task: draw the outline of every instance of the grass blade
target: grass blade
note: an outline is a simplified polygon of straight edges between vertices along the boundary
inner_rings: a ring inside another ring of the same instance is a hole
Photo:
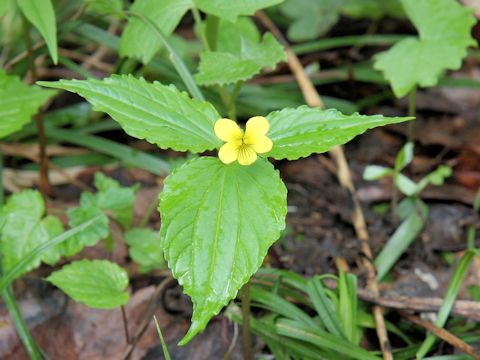
[[[165,358],[165,360],[171,360],[171,357],[169,352],[159,325],[157,319],[155,315],[153,316],[157,332],[160,339],[161,344],[163,353]]]
[[[92,149],[101,153],[109,155],[122,161],[129,165],[142,168],[156,175],[161,176],[168,174],[170,170],[170,167],[168,163],[158,158],[146,153],[112,141],[96,136],[81,133],[81,132],[73,130],[65,130],[52,127],[47,127],[47,137],[60,141],[63,141],[86,147]]]

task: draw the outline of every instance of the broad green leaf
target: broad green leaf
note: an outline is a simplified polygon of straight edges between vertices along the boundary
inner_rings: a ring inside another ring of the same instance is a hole
[[[421,201],[414,202],[409,199],[405,199],[400,205],[403,209],[398,213],[404,220],[389,239],[381,251],[377,256],[374,261],[375,266],[377,270],[377,279],[380,280],[387,274],[411,243],[416,239],[423,227],[428,217],[428,207]]]
[[[306,157],[313,153],[320,153],[328,151],[334,146],[344,144],[363,132],[374,127],[397,123],[413,119],[404,117],[384,117],[380,115],[374,115],[368,116],[355,113],[351,115],[345,115],[334,109],[324,110],[303,106],[294,109],[288,108],[270,113],[267,117],[270,123],[270,128],[267,135],[273,142],[273,149],[266,155],[277,159],[295,160],[301,157]]]
[[[467,48],[476,44],[471,35],[471,29],[476,22],[471,10],[464,7],[454,0],[400,0],[407,14],[419,32],[419,38],[410,38],[400,41],[387,51],[382,53],[377,57],[374,65],[375,69],[382,71],[385,77],[390,83],[394,92],[397,97],[402,97],[409,93],[415,86],[427,87],[436,85],[440,76],[447,70],[458,70],[461,66],[462,60],[467,54]]]
[[[55,12],[51,0],[17,0],[17,3],[25,17],[35,26],[42,36],[46,43],[52,59],[55,64],[58,62],[57,41],[57,34]]]
[[[44,201],[40,193],[35,190],[26,190],[19,193],[11,195],[4,206],[0,209],[0,248],[2,271],[7,272],[13,268],[25,256],[41,244],[46,242],[64,232],[62,223],[55,216],[50,216],[44,217],[45,209]],[[24,273],[35,268],[43,261],[52,265],[56,263],[61,255],[61,250],[58,245],[46,251],[39,256],[32,260],[28,266],[24,268]]]
[[[233,54],[241,54],[242,42],[253,43],[259,43],[261,39],[261,35],[254,22],[250,17],[240,17],[233,23],[226,20],[220,20],[217,37],[216,51],[221,52],[225,52]]]
[[[61,80],[57,82],[38,82],[43,86],[64,89],[78,94],[83,97],[93,105],[95,110],[105,112],[118,122],[129,135],[140,139],[144,139],[164,149],[169,148],[179,151],[186,151],[201,152],[219,147],[221,142],[214,133],[214,124],[221,117],[210,103],[190,98],[185,92],[181,92],[172,85],[166,86],[158,82],[149,83],[142,79],[137,79],[130,75],[126,76],[114,76],[101,80]]]
[[[141,59],[143,63],[148,63],[160,49],[162,45],[151,25],[132,15],[121,37],[119,52],[121,56],[135,57]],[[168,36],[172,33],[192,4],[192,0],[135,0],[130,9],[131,12],[149,18],[162,32],[164,36]]]
[[[128,302],[129,296],[125,291],[128,285],[129,281],[127,272],[116,264],[112,262],[104,260],[82,260],[73,262],[65,266],[60,270],[53,272],[46,280],[58,287],[74,300],[93,308],[111,309],[116,308]]]
[[[32,116],[36,114],[41,105],[45,103],[48,99],[54,95],[55,91],[46,90],[23,83],[20,79],[15,76],[10,76],[0,69],[0,138],[7,136],[21,129],[26,124],[31,121]]]
[[[36,258],[40,257],[54,248],[60,245],[65,241],[78,233],[83,231],[94,223],[98,218],[94,218],[53,238],[36,246],[33,250],[22,256],[21,260],[17,262],[15,266],[7,272],[4,272],[0,278],[0,293],[4,292],[15,279],[25,272],[26,272],[31,262],[35,261]]]
[[[0,17],[2,17],[7,11],[9,7],[9,4],[10,0],[0,0]]]
[[[258,10],[281,3],[284,0],[244,0],[236,1],[214,0],[193,0],[196,6],[201,10],[206,13],[214,15],[229,21],[235,22],[238,16],[245,15],[253,15]]]
[[[126,232],[124,235],[125,242],[129,245],[129,255],[140,267],[140,272],[147,272],[153,269],[161,269],[165,268],[165,263],[159,233],[148,228],[135,228]]]
[[[339,12],[341,0],[288,0],[279,6],[283,14],[293,20],[289,26],[287,34],[289,39],[293,41],[303,41],[315,39],[329,31],[337,22],[339,18]]]
[[[393,174],[393,169],[386,167],[375,165],[368,165],[365,169],[363,175],[363,179],[368,181],[377,180]]]
[[[286,189],[277,172],[269,162],[259,159],[251,166],[242,166],[237,163],[225,165],[218,158],[203,157],[193,160],[178,168],[166,179],[163,191],[160,196],[160,210],[162,221],[161,234],[165,257],[174,276],[184,288],[184,292],[192,298],[194,309],[190,330],[180,344],[185,344],[206,326],[211,317],[217,314],[259,268],[269,248],[278,238],[285,225],[286,205]]]
[[[95,174],[94,184],[98,191],[95,195],[95,202],[98,207],[103,210],[108,210],[113,218],[117,221],[126,229],[130,228],[132,224],[134,211],[136,187],[121,187],[119,183],[113,179],[106,176],[102,173],[99,172]]]
[[[67,210],[68,221],[71,228],[75,227],[96,217],[98,219],[90,226],[86,229],[72,237],[63,243],[63,252],[64,256],[72,256],[78,253],[86,246],[93,246],[98,243],[98,241],[107,237],[109,233],[108,217],[97,207],[94,195],[89,193],[83,193],[80,200],[80,207]]]
[[[242,39],[240,53],[216,52],[201,52],[200,57],[199,71],[194,77],[197,83],[201,85],[228,84],[246,80],[257,74],[264,68],[269,67],[273,68],[279,62],[285,59],[285,53],[283,48],[271,34],[267,32],[260,43],[249,41]]]

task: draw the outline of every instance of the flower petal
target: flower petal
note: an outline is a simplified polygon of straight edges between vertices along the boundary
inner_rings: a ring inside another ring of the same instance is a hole
[[[250,165],[255,162],[257,158],[257,154],[256,153],[251,146],[245,145],[244,145],[240,147],[238,154],[238,160],[239,164],[244,165]]]
[[[264,136],[268,132],[269,126],[269,121],[264,117],[260,116],[256,116],[249,119],[246,124],[246,129],[244,138],[246,143],[250,144],[254,144],[260,136]]]
[[[214,128],[215,134],[222,140],[226,142],[237,140],[241,140],[243,136],[243,132],[235,121],[228,119],[223,118],[216,121]]]
[[[223,163],[228,164],[233,162],[238,159],[239,154],[239,150],[241,146],[241,141],[232,141],[224,144],[219,150],[218,154],[219,158]]]
[[[257,138],[255,143],[251,145],[251,146],[255,152],[260,154],[263,153],[269,152],[272,148],[273,144],[271,139],[266,136],[261,136]]]

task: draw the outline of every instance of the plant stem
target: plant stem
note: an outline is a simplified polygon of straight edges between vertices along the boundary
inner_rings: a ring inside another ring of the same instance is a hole
[[[35,360],[41,360],[41,355],[35,342],[24,320],[20,310],[17,304],[12,291],[9,286],[2,294],[3,299],[10,315],[16,327],[18,334],[24,345],[26,351],[30,359]]]
[[[124,330],[126,343],[129,344],[130,344],[130,337],[128,327],[128,320],[126,315],[126,311],[124,305],[121,305],[121,311],[123,323]]]
[[[165,47],[169,53],[169,57],[173,65],[182,79],[185,85],[192,96],[198,100],[205,101],[204,97],[194,80],[192,75],[187,67],[183,61],[175,50],[168,41],[165,36],[155,23],[149,18],[137,13],[129,11],[125,11],[124,14],[128,16],[136,17],[152,28],[160,41]]]
[[[416,116],[416,97],[417,89],[415,86],[410,92],[408,96],[408,116],[412,117]],[[415,120],[408,121],[407,136],[409,142],[413,142],[414,138]]]
[[[243,83],[242,81],[238,81],[235,85],[235,86],[230,96],[228,103],[227,110],[229,118],[233,120],[236,120],[236,98],[237,98]]]
[[[393,226],[396,226],[398,220],[397,213],[398,195],[398,191],[396,187],[396,183],[395,179],[398,174],[394,174],[392,178],[392,190],[391,205],[390,203],[391,209],[391,219]]]
[[[200,39],[205,50],[209,52],[212,51],[206,34],[205,25],[201,18],[200,13],[196,7],[192,7],[192,12],[194,19],[194,20],[198,28]]]
[[[39,175],[39,188],[43,195],[52,195],[53,191],[49,181],[49,171],[48,158],[46,152],[46,140],[43,115],[43,111],[41,111],[36,117],[36,121],[39,145],[40,170]],[[23,32],[25,45],[28,52],[28,62],[32,84],[37,80],[37,73],[33,54],[33,50],[29,32],[30,27],[27,19],[23,16]]]
[[[150,218],[152,215],[152,214],[157,207],[158,205],[158,200],[156,197],[150,204],[141,220],[139,224],[139,227],[145,227],[150,219]]]
[[[243,344],[244,360],[253,360],[252,348],[251,343],[250,318],[250,283],[248,282],[243,286],[242,293],[242,305],[241,303],[242,311],[242,328]]]
[[[206,21],[206,37],[211,50],[211,51],[215,51],[217,47],[217,37],[219,25],[219,18],[216,16],[209,14],[207,14]]]

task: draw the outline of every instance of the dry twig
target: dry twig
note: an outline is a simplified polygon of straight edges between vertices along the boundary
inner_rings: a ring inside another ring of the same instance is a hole
[[[337,176],[342,186],[348,189],[354,206],[352,216],[352,220],[356,234],[359,240],[362,253],[362,265],[365,269],[367,273],[367,285],[370,291],[377,296],[379,292],[376,280],[376,271],[372,261],[373,257],[369,243],[369,237],[362,209],[352,181],[350,170],[341,146],[337,146],[330,150],[330,154],[335,160],[337,167]],[[300,87],[306,102],[309,106],[323,108],[325,107],[317,91],[312,82],[307,76],[301,63],[282,34],[276,26],[263,12],[259,11],[256,16],[273,34],[284,46],[286,50],[288,64]],[[393,358],[383,315],[383,309],[376,304],[373,308],[373,312],[376,324],[376,329],[383,355],[385,360],[393,360]]]
[[[466,343],[464,341],[445,329],[441,328],[430,322],[422,319],[419,317],[400,311],[401,316],[408,320],[410,322],[424,328],[439,338],[443,340],[451,345],[457,349],[471,356],[475,359],[480,360],[480,355],[473,347]]]

